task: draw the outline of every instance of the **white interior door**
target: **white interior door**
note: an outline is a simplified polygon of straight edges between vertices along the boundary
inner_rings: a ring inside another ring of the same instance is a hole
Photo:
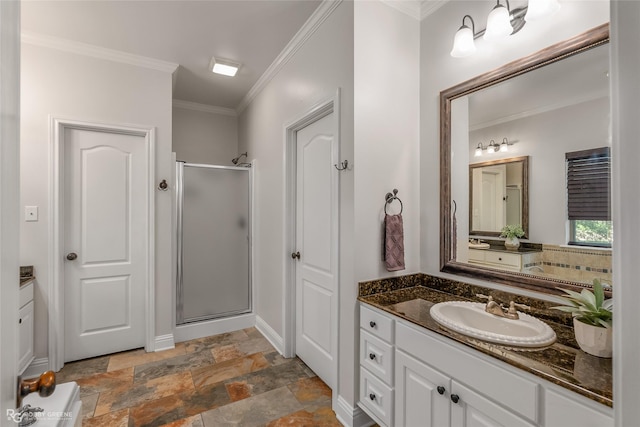
[[[85,129],[64,128],[64,251],[65,341],[64,362],[145,346],[145,294],[147,283],[148,248],[147,206],[148,192],[146,181],[149,167],[146,152],[146,141],[144,137],[114,132]]]
[[[337,254],[338,240],[338,171],[333,167],[337,150],[332,113],[316,121],[297,132],[297,172],[296,247],[300,254],[296,270],[296,353],[332,390],[335,384],[335,366],[337,358],[335,322],[337,309],[336,300],[338,276]]]

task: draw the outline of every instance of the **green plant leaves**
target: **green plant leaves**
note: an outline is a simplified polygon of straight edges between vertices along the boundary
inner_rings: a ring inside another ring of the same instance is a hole
[[[560,289],[568,295],[561,298],[564,305],[550,308],[570,313],[576,319],[587,324],[600,327],[612,327],[612,318],[613,300],[609,299],[605,300],[603,287],[598,279],[594,279],[593,284],[593,292],[584,288],[580,293],[566,289]]]

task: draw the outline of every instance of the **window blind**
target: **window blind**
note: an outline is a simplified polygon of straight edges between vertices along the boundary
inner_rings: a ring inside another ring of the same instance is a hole
[[[610,181],[611,159],[609,147],[599,148],[566,153],[567,173],[568,215],[568,220],[611,220],[610,203]]]

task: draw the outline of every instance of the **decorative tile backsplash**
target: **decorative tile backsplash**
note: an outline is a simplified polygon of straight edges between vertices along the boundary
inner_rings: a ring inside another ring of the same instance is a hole
[[[603,283],[612,284],[612,251],[578,247],[570,247],[544,244],[542,252],[529,255],[523,262],[524,270],[533,274],[548,275],[558,279],[591,284],[594,278],[599,278]]]

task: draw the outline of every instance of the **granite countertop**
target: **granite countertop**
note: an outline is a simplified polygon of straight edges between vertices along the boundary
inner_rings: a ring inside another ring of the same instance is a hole
[[[25,277],[20,277],[20,285],[21,287],[29,283],[35,279],[35,277],[33,276],[23,276]]]
[[[401,280],[399,290],[390,285],[386,280],[384,286],[380,286],[380,282],[370,282],[376,285],[364,292],[362,282],[359,301],[375,307],[482,352],[603,404],[612,407],[613,403],[612,388],[612,366],[611,359],[604,359],[589,355],[578,349],[573,336],[573,331],[570,326],[544,319],[546,323],[553,328],[557,335],[557,341],[550,346],[536,349],[509,347],[477,340],[441,327],[430,317],[429,308],[439,302],[459,300],[472,300],[462,296],[425,286],[420,283],[429,283],[429,279],[420,281],[412,278],[409,283]],[[473,288],[471,293],[482,289],[466,285]],[[533,312],[536,317],[545,317]],[[452,290],[450,285],[446,290]],[[492,294],[497,293],[487,289]]]
[[[482,249],[483,248],[468,248],[471,249],[485,251],[490,251],[510,253],[525,254],[532,253],[541,252],[541,250],[536,248],[523,247],[519,247],[518,250],[507,250],[504,245],[490,245],[490,247]]]

